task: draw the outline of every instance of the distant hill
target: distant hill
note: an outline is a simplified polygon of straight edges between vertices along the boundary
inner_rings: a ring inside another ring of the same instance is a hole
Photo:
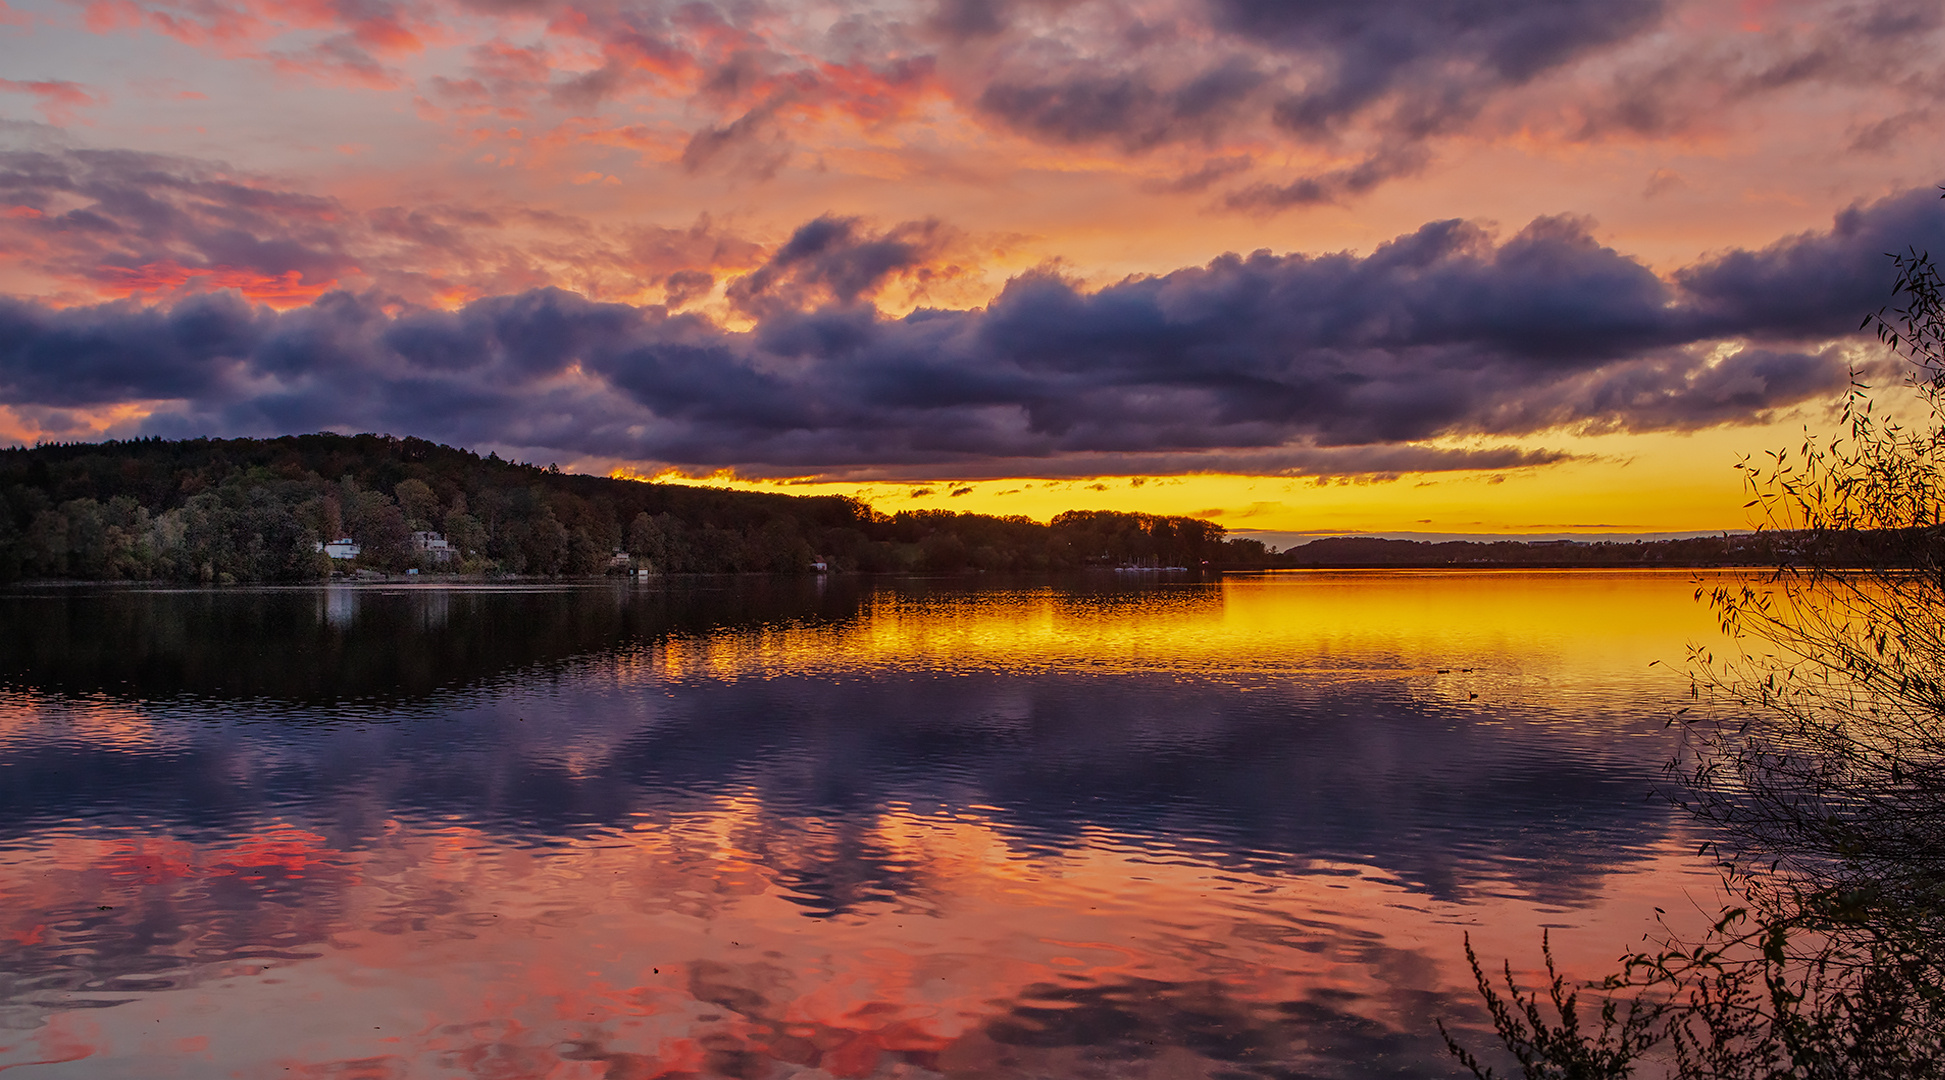
[[[1268,554],[1258,540],[1226,540],[1222,526],[1192,518],[1090,511],[1068,512],[1043,525],[1025,518],[929,511],[882,514],[854,498],[745,492],[568,474],[408,437],[323,434],[266,439],[137,440],[0,449],[0,578],[163,579],[216,582],[317,580],[336,568],[586,575],[614,569],[621,551],[630,567],[666,572],[808,572],[818,560],[839,571],[1057,570],[1092,565],[1262,565]],[[356,560],[335,563],[319,546],[343,537],[361,548]],[[436,532],[455,553],[444,562],[414,541]]]
[[[1423,568],[1485,566],[1524,567],[1699,567],[1776,565],[1800,551],[1801,537],[1767,532],[1665,540],[1627,542],[1600,541],[1586,542],[1556,540],[1532,542],[1513,540],[1431,542],[1362,537],[1324,538],[1288,549],[1270,560],[1275,566],[1297,568]]]

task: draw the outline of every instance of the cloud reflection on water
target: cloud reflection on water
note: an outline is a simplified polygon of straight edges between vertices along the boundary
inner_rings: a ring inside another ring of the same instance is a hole
[[[19,642],[31,623],[99,646],[45,667],[15,666],[0,714],[0,888],[5,890],[4,1064],[92,1023],[95,1075],[164,1075],[133,1063],[190,1059],[153,1042],[151,1028],[209,1042],[222,1062],[278,1061],[335,1075],[649,1075],[940,1070],[953,1075],[1087,1074],[1437,1074],[1430,1015],[1469,1015],[1455,943],[1464,924],[1522,955],[1535,922],[1589,927],[1594,961],[1638,935],[1646,904],[1691,873],[1681,824],[1643,797],[1666,750],[1658,708],[1680,688],[1645,676],[1646,657],[1708,623],[1675,577],[1331,577],[1090,591],[782,584],[547,592],[359,593],[350,605],[312,592],[41,595],[0,601],[0,632]],[[327,652],[240,676],[221,657],[254,634],[261,654]],[[286,1040],[252,1041],[239,1025],[274,1005],[305,1015]]]

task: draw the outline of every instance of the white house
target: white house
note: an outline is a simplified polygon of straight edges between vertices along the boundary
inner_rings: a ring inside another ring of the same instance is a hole
[[[440,533],[427,531],[413,531],[411,535],[411,545],[414,551],[428,555],[434,563],[442,563],[450,561],[458,556],[458,552]]]
[[[352,538],[346,537],[319,544],[317,548],[335,560],[348,560],[355,559],[360,553],[360,547]]]

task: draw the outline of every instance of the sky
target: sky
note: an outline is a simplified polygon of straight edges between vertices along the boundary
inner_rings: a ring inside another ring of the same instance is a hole
[[[1078,507],[1197,514],[1256,535],[1684,532],[1746,527],[1736,461],[1825,430],[1853,372],[1881,387],[1898,374],[1859,323],[1891,297],[1890,251],[1945,249],[1944,6],[1905,0],[885,0],[851,3],[570,0],[0,0],[0,442],[372,431],[410,435],[572,470],[867,497],[881,509],[953,509],[1039,517]]]

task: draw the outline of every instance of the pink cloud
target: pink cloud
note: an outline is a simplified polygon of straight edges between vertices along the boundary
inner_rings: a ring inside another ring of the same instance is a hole
[[[63,80],[19,81],[0,78],[0,91],[32,94],[37,100],[37,106],[50,124],[65,125],[71,122],[79,110],[104,104],[106,99],[89,92],[81,84]]]
[[[1100,176],[1120,200],[1178,198],[1184,209],[1256,217],[1324,205],[1357,203],[1386,185],[1427,182],[1469,146],[1491,144],[1518,156],[1576,155],[1602,141],[1688,153],[1768,106],[1755,100],[1797,87],[1876,95],[1843,138],[1875,153],[1921,138],[1938,120],[1907,100],[1925,85],[1897,49],[1874,61],[1891,0],[1861,0],[1836,17],[1837,0],[1669,0],[1664,6],[1579,4],[1556,10],[1542,0],[1508,0],[1474,25],[1452,14],[1462,5],[1370,0],[1368,12],[1333,21],[1307,6],[1245,0],[1160,0],[1142,7],[1152,32],[1130,33],[1128,11],[1099,0],[1047,5],[951,4],[904,0],[852,11],[837,26],[802,5],[623,4],[618,0],[549,0],[548,4],[451,0],[75,0],[91,29],[158,34],[315,83],[392,92],[441,133],[374,157],[385,166],[450,172],[428,182],[434,190],[477,181],[482,163],[505,169],[495,197],[577,206],[576,178],[611,175],[630,150],[641,174],[666,169],[686,217],[715,196],[696,176],[731,179],[739,190],[771,180],[782,202],[827,183],[808,173],[905,180],[899,214],[951,213],[968,188],[1006,177]],[[1500,213],[1488,184],[1475,178],[1451,202],[1451,213]],[[870,209],[847,201],[870,183],[839,187],[824,206],[795,201],[793,213]],[[324,148],[367,136],[333,130]],[[1386,19],[1407,31],[1391,50]],[[1687,168],[1698,199],[1710,181]],[[1767,20],[1761,34],[1739,29],[1746,19]],[[50,102],[70,118],[82,101]],[[1919,27],[1912,42],[1945,36]],[[1644,157],[1641,178],[1664,164]]]
[[[401,77],[382,62],[416,55],[444,35],[429,11],[413,4],[363,3],[352,0],[88,0],[83,8],[83,26],[96,33],[145,28],[221,56],[267,61],[279,72],[298,74],[329,83],[389,89],[403,84]],[[274,43],[292,31],[337,31],[323,40],[294,50],[274,48]]]
[[[671,274],[721,275],[751,268],[762,260],[762,246],[702,219],[684,229],[632,222],[606,227],[579,217],[512,205],[483,206],[442,203],[357,207],[188,159],[145,154],[74,151],[35,157],[25,170],[0,155],[0,186],[11,184],[8,201],[0,204],[0,269],[79,291],[69,302],[135,297],[168,301],[225,288],[280,309],[302,304],[335,288],[373,289],[406,302],[448,307],[485,296],[559,284],[598,298],[659,299]],[[590,171],[587,183],[608,188],[621,184],[609,171]]]

